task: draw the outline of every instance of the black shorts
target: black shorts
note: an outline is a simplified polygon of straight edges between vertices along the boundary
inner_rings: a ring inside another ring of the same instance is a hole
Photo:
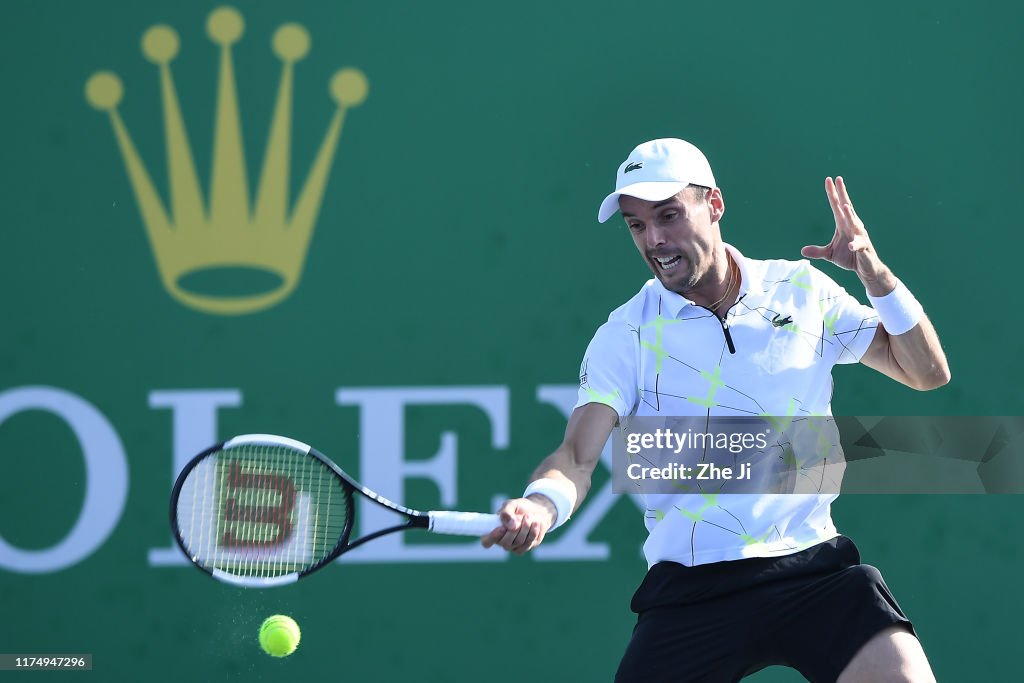
[[[916,636],[914,628],[896,602],[876,568],[861,564],[859,551],[850,539],[840,536],[800,552],[776,558],[754,558],[688,567],[672,562],[660,562],[650,569],[633,598],[631,608],[640,616],[615,678],[618,683],[696,682],[711,683],[734,681],[773,664],[794,667],[810,681],[835,681],[857,651],[878,632],[891,625],[900,624]]]

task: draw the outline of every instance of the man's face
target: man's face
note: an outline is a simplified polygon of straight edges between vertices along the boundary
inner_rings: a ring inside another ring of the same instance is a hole
[[[683,294],[700,287],[713,263],[719,235],[717,222],[724,210],[720,191],[716,189],[703,191],[695,188],[686,188],[667,200],[652,202],[624,195],[619,198],[620,210],[636,246],[652,271],[668,290]]]

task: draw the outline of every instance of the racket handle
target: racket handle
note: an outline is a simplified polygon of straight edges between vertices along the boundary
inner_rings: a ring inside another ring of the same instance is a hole
[[[428,511],[430,532],[451,535],[474,536],[484,536],[502,524],[499,515],[492,514],[446,511]]]

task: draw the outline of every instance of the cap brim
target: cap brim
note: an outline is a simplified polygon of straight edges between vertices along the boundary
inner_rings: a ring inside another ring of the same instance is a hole
[[[656,181],[652,182],[641,182],[626,186],[610,194],[605,198],[600,207],[598,217],[599,222],[604,223],[619,210],[619,196],[625,195],[648,201],[661,201],[672,197],[686,187],[688,183],[673,181]]]

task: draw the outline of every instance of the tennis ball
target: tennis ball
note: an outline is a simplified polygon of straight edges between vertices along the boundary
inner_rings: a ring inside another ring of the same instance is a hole
[[[259,630],[259,642],[261,647],[267,654],[277,657],[285,657],[294,652],[300,641],[301,634],[298,624],[290,617],[283,615],[273,615],[264,620]]]

